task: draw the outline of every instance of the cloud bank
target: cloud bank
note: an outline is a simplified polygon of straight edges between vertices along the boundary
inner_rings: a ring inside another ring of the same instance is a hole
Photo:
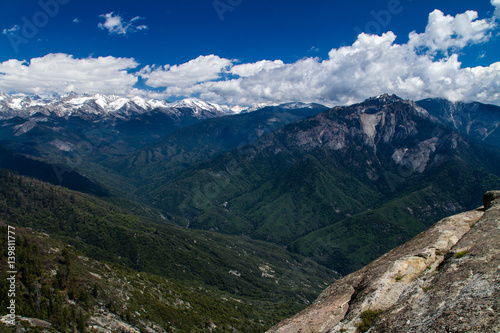
[[[34,58],[29,62],[14,60],[10,60],[0,63],[0,91],[42,94],[80,92],[126,95],[136,93],[133,87],[138,80],[136,76],[126,71],[136,68],[138,64],[134,59],[126,58],[104,57],[95,58],[77,59],[70,55],[64,54],[50,54],[40,58]]]
[[[135,59],[108,57],[77,59],[67,54],[52,54],[26,62],[11,60],[0,63],[0,90],[33,93],[67,92],[74,91],[84,93],[112,93],[120,95],[146,95],[153,98],[177,98],[193,96],[216,103],[247,106],[258,103],[279,103],[297,101],[322,103],[328,105],[350,104],[385,92],[416,100],[431,97],[443,97],[452,100],[478,101],[500,105],[500,61],[487,66],[463,67],[458,56],[466,46],[490,42],[497,25],[495,19],[479,19],[476,11],[470,11],[454,16],[447,15],[436,9],[429,16],[427,27],[423,33],[411,32],[407,43],[395,44],[396,35],[390,31],[379,36],[361,33],[352,45],[333,49],[329,52],[327,60],[309,56],[293,63],[285,63],[280,60],[263,60],[252,63],[241,63],[235,59],[228,59],[213,55],[200,56],[185,63],[176,65],[146,66],[139,68]],[[111,33],[126,34],[128,27],[135,19],[125,24],[120,17],[109,13],[103,26]],[[140,76],[152,90],[135,88]],[[495,5],[499,0],[492,0]]]

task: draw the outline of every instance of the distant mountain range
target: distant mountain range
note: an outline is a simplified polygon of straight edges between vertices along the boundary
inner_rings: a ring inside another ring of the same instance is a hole
[[[161,113],[169,115],[174,118],[193,117],[201,120],[220,116],[251,112],[268,107],[279,107],[284,109],[328,108],[319,104],[298,102],[278,105],[257,104],[247,109],[235,108],[202,101],[195,98],[188,98],[172,103],[162,100],[149,99],[137,96],[132,98],[121,97],[114,95],[83,95],[72,93],[63,96],[57,95],[46,96],[0,93],[0,121],[13,118],[34,119],[45,116],[62,117],[76,117],[101,120],[110,119],[130,120],[139,115],[154,113]],[[498,142],[500,121],[499,107],[475,102],[470,103],[458,102],[451,102],[445,99],[435,98],[418,101],[417,105],[425,109],[441,123],[461,133],[482,141],[494,143]],[[17,128],[19,134],[29,131],[32,127],[32,123]],[[388,98],[387,95],[382,95],[377,98]]]
[[[128,185],[121,181],[121,175],[110,175],[106,166],[117,162],[105,162],[113,159],[122,160],[124,156],[156,142],[176,130],[189,127],[209,119],[225,119],[226,126],[231,127],[232,118],[223,117],[237,115],[227,107],[205,102],[192,98],[172,103],[156,100],[148,100],[138,97],[131,99],[105,95],[82,96],[74,94],[47,97],[0,94],[0,144],[16,152],[43,159],[52,163],[56,163],[83,170],[119,191],[129,192]],[[273,110],[281,110],[275,116],[273,111],[267,111],[261,120],[256,112],[245,116],[243,112],[241,117],[250,119],[243,135],[254,131],[254,136],[273,129],[281,125],[324,111],[327,107],[313,104],[291,103],[280,106],[269,107]],[[202,141],[208,136],[212,135],[210,131],[203,130]],[[228,142],[228,148],[234,148],[234,143]],[[221,149],[215,148],[214,154]],[[264,122],[270,121],[270,127]],[[193,150],[189,155],[195,155]]]
[[[206,102],[193,98],[188,98],[177,102],[171,103],[161,100],[147,99],[140,97],[126,98],[113,95],[103,95],[99,94],[91,95],[86,95],[70,94],[62,96],[55,95],[43,98],[37,95],[9,95],[4,93],[0,93],[0,119],[7,119],[15,117],[27,118],[35,116],[49,116],[51,115],[61,117],[78,116],[82,117],[95,116],[127,119],[134,115],[141,114],[153,111],[174,115],[191,113],[190,114],[201,119],[228,114],[235,113],[228,107]]]
[[[295,102],[278,105],[257,104],[247,109],[235,108],[202,101],[195,98],[188,98],[172,103],[162,100],[148,99],[138,96],[131,98],[127,98],[114,95],[81,95],[74,93],[61,96],[57,95],[45,96],[18,94],[11,95],[4,93],[0,93],[0,121],[14,118],[31,119],[29,123],[19,124],[16,128],[16,134],[20,135],[33,129],[37,121],[44,121],[44,116],[69,118],[74,117],[91,120],[131,121],[141,115],[148,116],[157,113],[168,115],[173,119],[194,118],[201,120],[222,116],[253,112],[268,107],[277,107],[283,109],[328,109],[320,104]],[[499,107],[475,102],[470,103],[458,102],[451,102],[445,99],[435,98],[418,101],[417,105],[427,110],[435,120],[460,133],[490,144],[498,144],[500,121]],[[376,98],[391,99],[389,95],[382,95]]]

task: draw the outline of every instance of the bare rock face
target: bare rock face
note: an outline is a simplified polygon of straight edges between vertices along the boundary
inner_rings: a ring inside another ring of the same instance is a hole
[[[500,191],[490,191],[485,194],[485,207],[446,218],[401,246],[393,250],[361,269],[337,281],[323,292],[312,305],[298,314],[278,324],[267,332],[366,332],[483,332],[500,332]],[[367,323],[365,315],[370,312],[377,318]]]

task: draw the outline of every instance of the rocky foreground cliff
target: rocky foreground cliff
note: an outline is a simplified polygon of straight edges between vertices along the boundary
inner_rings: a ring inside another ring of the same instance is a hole
[[[489,191],[484,196],[484,207],[445,218],[400,247],[396,248],[363,268],[339,280],[325,290],[312,305],[296,315],[278,324],[267,332],[371,332],[500,332],[500,191]]]

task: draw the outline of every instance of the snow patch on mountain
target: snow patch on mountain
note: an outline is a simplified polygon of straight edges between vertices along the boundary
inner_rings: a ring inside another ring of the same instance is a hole
[[[259,110],[264,108],[266,107],[277,106],[280,104],[272,103],[258,103],[256,104],[255,104],[243,111],[243,113],[247,113]]]
[[[81,106],[85,104],[88,101],[92,99],[92,97],[88,96],[84,97],[77,97],[69,100],[65,103],[76,106]]]

